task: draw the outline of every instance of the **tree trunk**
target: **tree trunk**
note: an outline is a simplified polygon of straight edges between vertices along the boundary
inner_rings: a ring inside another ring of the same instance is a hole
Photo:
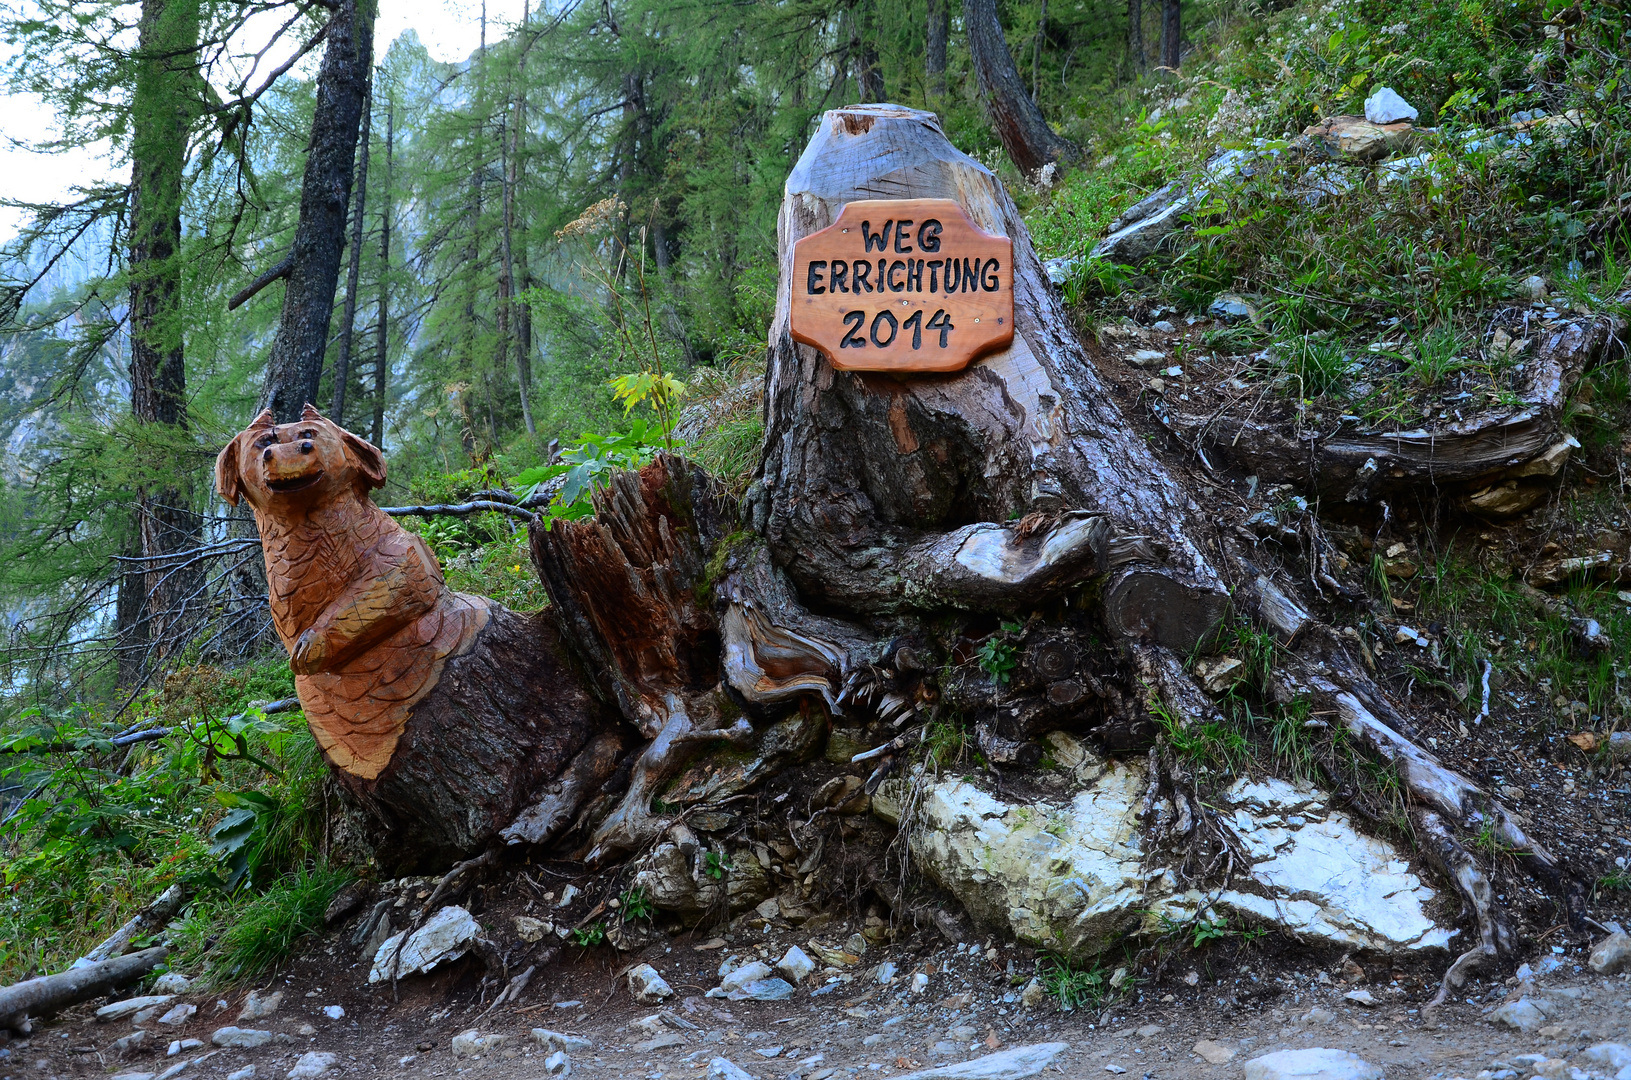
[[[506,149],[504,168],[502,258],[504,305],[509,324],[506,328],[513,339],[514,358],[524,425],[527,435],[537,435],[531,404],[531,366],[532,332],[528,303],[516,303],[517,268],[523,289],[532,285],[525,254],[525,234],[516,221],[515,199],[525,118],[525,91],[517,93],[512,109],[509,144]],[[528,18],[524,11],[522,26]]]
[[[964,0],[964,31],[968,39],[971,56],[988,116],[1011,161],[1022,174],[1032,177],[1049,163],[1065,163],[1079,156],[1079,148],[1053,131],[1026,90],[1008,48],[997,14],[995,0]]]
[[[826,608],[873,615],[955,608],[1018,612],[1089,578],[1100,581],[1107,621],[1127,636],[1187,650],[1215,626],[1226,604],[1226,588],[1189,530],[1200,509],[1121,416],[1110,387],[1088,365],[1032,249],[1016,208],[988,169],[950,146],[933,115],[894,107],[859,107],[829,112],[788,180],[778,233],[783,270],[767,383],[767,436],[755,512],[774,553],[806,598]],[[836,372],[820,352],[792,341],[788,328],[792,249],[796,240],[830,224],[845,203],[883,189],[900,198],[950,198],[959,202],[981,228],[1013,240],[1016,327],[1013,345],[956,374],[899,380],[877,374]]]
[[[1032,101],[1040,106],[1040,60],[1046,37],[1047,11],[1047,0],[1042,0],[1039,12],[1037,29],[1035,33],[1032,54],[1032,86],[1031,95]]]
[[[1162,0],[1162,35],[1161,40],[1162,64],[1169,74],[1177,73],[1181,63],[1181,19],[1180,0]]]
[[[156,947],[53,975],[40,977],[0,989],[0,1029],[9,1029],[24,1034],[29,1032],[28,1018],[46,1016],[75,1004],[105,995],[112,990],[134,983],[149,974],[168,954],[168,948]]]
[[[269,358],[265,400],[280,423],[297,420],[304,406],[316,401],[329,334],[349,207],[358,134],[371,71],[375,0],[340,0],[329,22],[325,51],[316,86],[316,102],[302,188],[300,209],[280,320]]]
[[[1128,0],[1127,28],[1128,32],[1128,49],[1135,72],[1142,73],[1146,66],[1146,61],[1143,34],[1143,19],[1142,0]]]
[[[947,51],[950,34],[951,0],[927,0],[927,25],[925,41],[925,75],[928,93],[931,99],[937,101],[945,96],[946,90]]]
[[[371,124],[371,93],[365,96],[358,145],[358,160],[356,168],[356,194],[352,220],[347,286],[333,377],[334,392],[331,413],[336,423],[344,425],[344,409],[349,379],[355,327],[366,202],[366,192]]]
[[[385,162],[386,170],[383,198],[379,199],[380,205],[381,229],[375,351],[372,424],[370,441],[377,447],[383,445],[383,426],[389,366],[388,345],[391,221],[391,204],[393,173],[394,124],[394,102],[387,101],[387,130],[385,144]]]
[[[136,84],[132,102],[132,176],[131,243],[127,265],[130,278],[131,406],[139,425],[161,425],[179,433],[187,431],[184,331],[181,307],[181,205],[188,136],[198,99],[195,63],[200,29],[200,8],[190,0],[144,0],[140,21]],[[120,613],[137,632],[126,640],[132,683],[179,640],[187,603],[197,586],[197,573],[167,565],[170,554],[196,546],[202,521],[189,507],[190,496],[174,481],[141,486],[136,495],[136,528],[145,574],[130,597],[121,596]],[[164,456],[143,447],[152,460]],[[162,469],[163,475],[175,477],[174,469]]]

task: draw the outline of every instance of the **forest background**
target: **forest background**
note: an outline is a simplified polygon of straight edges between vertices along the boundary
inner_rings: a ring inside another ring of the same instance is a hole
[[[494,491],[524,499],[542,481],[560,514],[582,512],[581,484],[674,442],[741,489],[756,464],[762,430],[757,387],[776,290],[776,217],[783,181],[824,108],[887,100],[936,111],[954,143],[1004,176],[1045,257],[1084,256],[1119,211],[1227,145],[1276,145],[1322,115],[1356,111],[1375,87],[1390,83],[1444,130],[1505,123],[1524,110],[1585,110],[1593,132],[1519,173],[1484,170],[1474,209],[1415,253],[1446,285],[1413,318],[1447,334],[1535,270],[1599,300],[1620,288],[1624,247],[1623,11],[1591,0],[1357,0],[1353,2],[1046,0],[955,7],[947,0],[567,1],[482,27],[483,45],[464,63],[438,63],[411,32],[372,56],[370,1],[148,0],[139,5],[41,0],[6,13],[10,82],[54,109],[64,147],[109,141],[131,178],[82,188],[64,204],[22,205],[29,223],[4,251],[0,297],[0,608],[6,615],[0,706],[4,732],[5,900],[0,912],[0,978],[56,969],[169,881],[187,879],[203,897],[188,909],[192,949],[226,977],[247,977],[275,960],[352,870],[330,865],[319,756],[289,702],[293,682],[268,622],[253,524],[213,496],[209,464],[275,389],[286,254],[294,246],[318,112],[317,64],[343,20],[369,70],[334,292],[314,405],[385,449],[391,476],[380,503],[451,503]],[[1366,249],[1362,223],[1296,200],[1142,267],[1079,263],[1065,291],[1083,321],[1130,289],[1196,312],[1227,288],[1272,281],[1311,301],[1334,289],[1421,295],[1418,267],[1389,265]],[[513,515],[409,518],[436,549],[454,586],[528,609],[545,603]],[[999,140],[969,12],[994,13],[1019,89],[1048,125],[1031,144],[1052,167]]]

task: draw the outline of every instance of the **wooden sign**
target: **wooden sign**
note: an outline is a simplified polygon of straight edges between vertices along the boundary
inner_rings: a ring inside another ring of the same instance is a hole
[[[956,202],[945,199],[905,199],[848,202],[833,225],[795,242],[789,328],[795,340],[821,349],[837,370],[896,372],[956,372],[983,353],[1009,345],[1013,335],[1013,277],[1011,240],[981,231]]]

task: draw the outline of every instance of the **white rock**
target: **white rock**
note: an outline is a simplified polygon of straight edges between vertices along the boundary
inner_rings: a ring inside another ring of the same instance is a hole
[[[1033,1008],[1042,1004],[1047,998],[1046,989],[1039,979],[1033,977],[1025,986],[1020,995],[1021,1004],[1028,1008]]]
[[[272,1031],[261,1029],[248,1029],[235,1026],[227,1026],[215,1030],[211,1036],[211,1043],[217,1047],[247,1049],[258,1047],[271,1042],[274,1037]]]
[[[523,941],[529,943],[535,943],[539,941],[554,928],[551,924],[543,920],[523,915],[517,915],[514,919],[518,937]]]
[[[152,988],[156,994],[163,994],[170,995],[187,993],[191,988],[191,979],[177,972],[167,972],[156,979]]]
[[[1233,1059],[1238,1052],[1234,1049],[1212,1040],[1200,1040],[1192,1048],[1192,1052],[1211,1064],[1223,1064]]]
[[[302,1023],[296,1031],[301,1036],[307,1037],[315,1035],[317,1030],[314,1026],[309,1023]]]
[[[97,1020],[104,1022],[123,1019],[144,1010],[166,1006],[174,1001],[174,995],[152,995],[122,1000],[99,1008],[95,1015]]]
[[[251,991],[238,1014],[237,1022],[241,1024],[246,1022],[264,1019],[275,1014],[280,1006],[283,996],[282,990],[263,995],[258,991]]]
[[[427,971],[442,963],[462,956],[467,950],[468,943],[481,934],[481,927],[464,907],[449,905],[440,909],[417,931],[412,934],[403,948],[398,973],[404,975]],[[394,954],[404,934],[399,933],[387,939],[376,952],[369,978],[370,983],[390,980]]]
[[[228,1074],[226,1080],[254,1080],[257,1074],[256,1067],[253,1063]]]
[[[772,973],[770,966],[762,961],[755,961],[733,967],[721,980],[720,988],[728,993],[739,990],[749,983],[769,977]]]
[[[1539,275],[1531,275],[1523,280],[1519,287],[1520,294],[1533,301],[1542,301],[1546,299],[1549,293],[1548,284],[1545,278]]]
[[[1631,970],[1631,936],[1623,932],[1616,932],[1608,936],[1593,949],[1588,958],[1588,965],[1593,972],[1605,975],[1612,975]]]
[[[929,976],[921,971],[913,975],[911,986],[912,993],[917,994],[923,993],[927,989],[929,982]]]
[[[894,978],[898,969],[894,962],[885,962],[878,965],[875,971],[876,981],[882,985],[888,985]]]
[[[112,1042],[109,1047],[109,1051],[117,1057],[122,1057],[130,1052],[140,1048],[147,1041],[148,1033],[144,1030],[137,1030]]]
[[[1554,1008],[1543,999],[1532,999],[1522,996],[1518,1000],[1505,1003],[1491,1013],[1491,1020],[1516,1030],[1527,1032],[1535,1030],[1543,1025]]]
[[[1358,989],[1344,994],[1345,1000],[1351,1001],[1367,1008],[1375,1008],[1379,1003],[1369,991],[1364,989]]]
[[[330,1005],[323,1008],[323,1014],[328,1018],[332,1020],[338,1020],[344,1018],[346,1014],[344,1008],[339,1005]]]
[[[569,883],[562,891],[560,899],[556,902],[555,907],[558,909],[567,908],[581,893],[577,886]]]
[[[1582,1052],[1582,1057],[1587,1061],[1617,1072],[1631,1067],[1631,1046],[1619,1043],[1601,1043],[1590,1047]]]
[[[1376,90],[1364,103],[1364,112],[1367,122],[1378,125],[1386,125],[1406,121],[1415,122],[1420,112],[1390,88],[1384,86]]]
[[[775,966],[775,971],[788,982],[796,985],[801,982],[815,970],[815,964],[802,949],[795,945],[789,948]]]
[[[586,1038],[543,1028],[533,1028],[530,1036],[548,1049],[564,1049],[570,1053],[585,1052],[593,1049],[593,1042]]]
[[[654,1002],[672,996],[674,990],[650,964],[640,964],[628,972],[627,979],[630,992],[639,1001],[647,1003]],[[761,965],[767,975],[769,970],[767,966]]]
[[[544,1063],[546,1074],[564,1078],[571,1074],[571,1065],[570,1058],[564,1050],[557,1050],[547,1056]]]
[[[1040,1073],[1070,1046],[1065,1041],[1015,1047],[960,1063],[932,1068],[902,1075],[894,1080],[1019,1080]]]
[[[1250,1060],[1244,1066],[1244,1080],[1382,1080],[1382,1069],[1365,1061],[1349,1051],[1323,1048],[1310,1048],[1276,1052]]]
[[[638,1052],[647,1053],[684,1044],[686,1040],[680,1033],[673,1031],[665,1031],[648,1040],[644,1040],[633,1044],[633,1049]]]
[[[141,1071],[115,1073],[109,1080],[155,1080],[156,1073]]]
[[[751,1075],[724,1057],[716,1057],[710,1062],[708,1073],[710,1080],[756,1080]]]
[[[157,1022],[169,1026],[176,1026],[186,1023],[197,1011],[197,1007],[188,1003],[177,1003],[160,1017]]]
[[[456,1059],[471,1057],[499,1048],[508,1041],[508,1037],[500,1034],[482,1035],[478,1029],[472,1028],[458,1034],[451,1041],[451,1049]]]
[[[336,1065],[339,1059],[336,1053],[324,1051],[310,1051],[302,1055],[286,1075],[289,1080],[308,1080],[325,1075]]]

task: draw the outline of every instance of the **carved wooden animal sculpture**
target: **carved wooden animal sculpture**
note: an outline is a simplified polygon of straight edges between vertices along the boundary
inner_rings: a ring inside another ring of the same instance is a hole
[[[490,601],[448,590],[437,561],[422,539],[406,531],[373,503],[367,492],[384,484],[386,471],[380,450],[328,420],[308,405],[298,423],[276,425],[268,409],[221,451],[216,464],[217,487],[227,502],[249,501],[262,537],[274,625],[290,655],[298,695],[312,730],[331,765],[366,781],[378,777],[390,762],[413,707],[434,688],[447,660],[466,651],[490,617]]]

